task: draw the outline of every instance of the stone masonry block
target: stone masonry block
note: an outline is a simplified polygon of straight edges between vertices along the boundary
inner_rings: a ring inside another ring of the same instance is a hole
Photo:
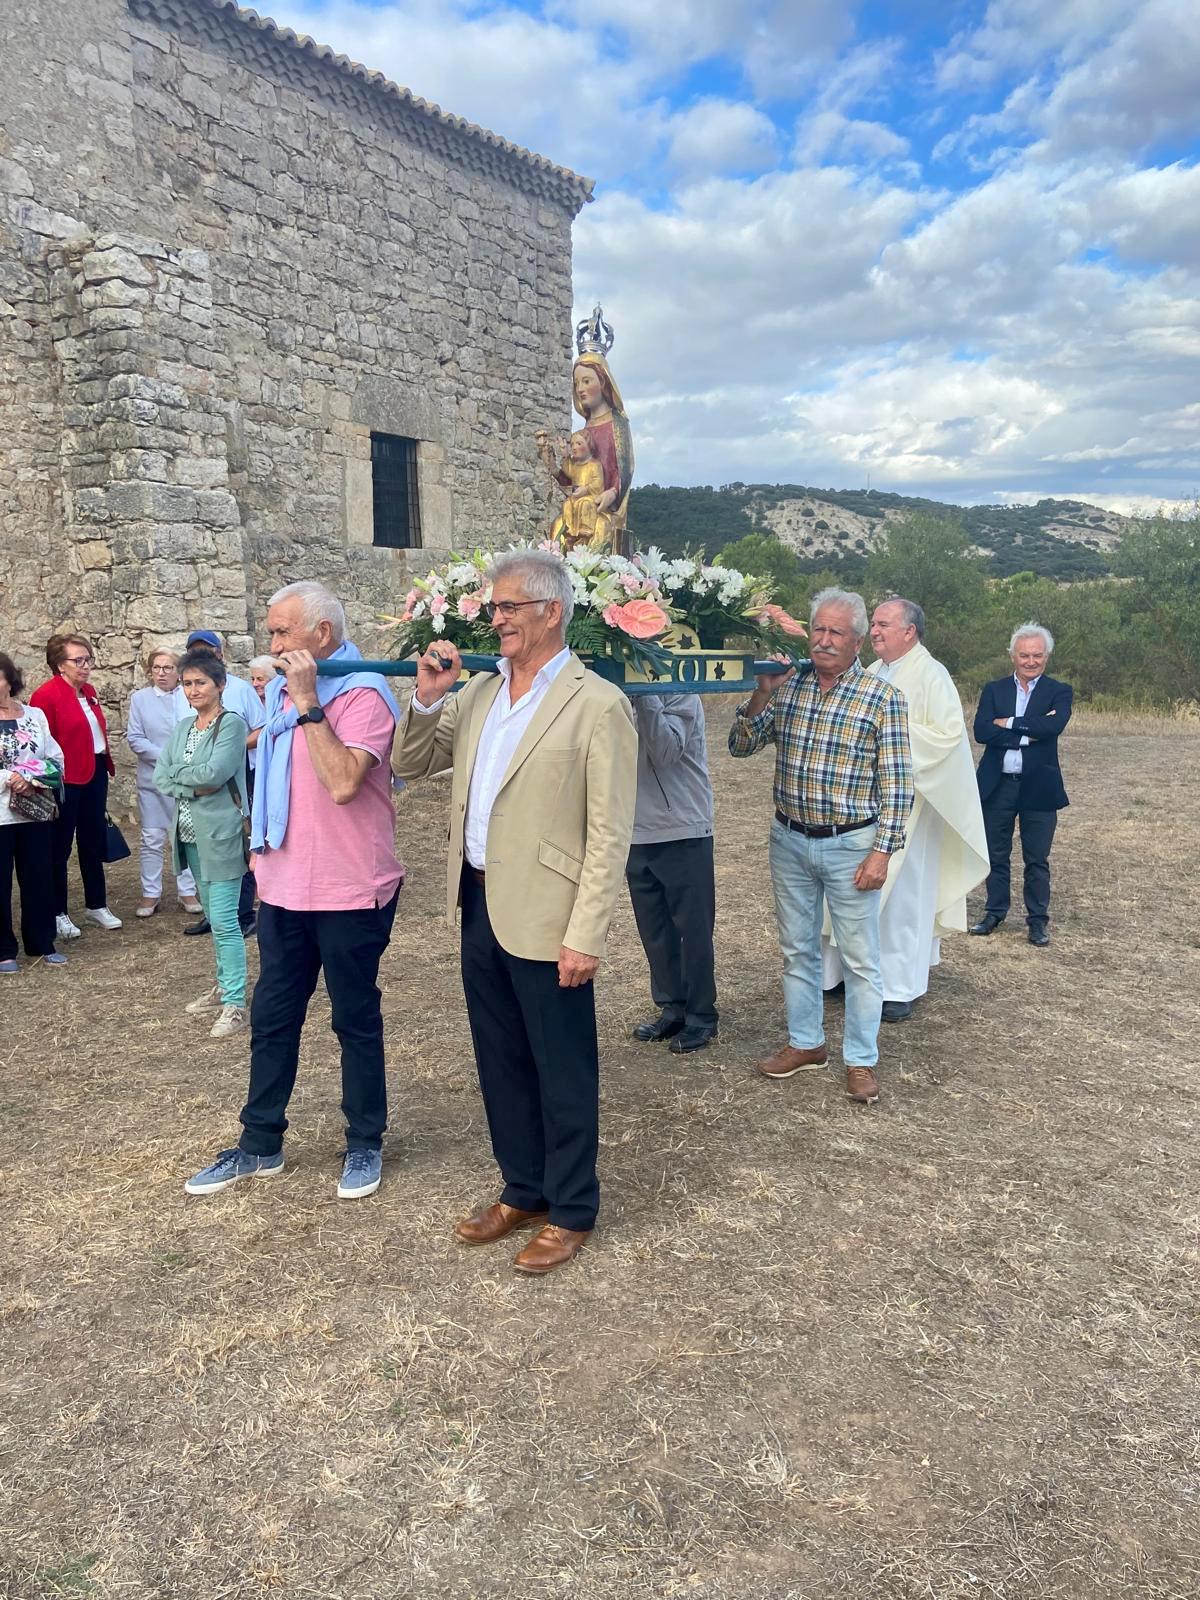
[[[93,250],[83,257],[80,266],[83,279],[90,284],[99,284],[112,280],[122,280],[126,283],[137,286],[148,286],[154,281],[153,275],[134,251],[114,245],[110,248]]]

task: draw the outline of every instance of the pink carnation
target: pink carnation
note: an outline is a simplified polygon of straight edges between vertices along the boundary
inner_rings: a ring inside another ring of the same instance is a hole
[[[435,595],[430,602],[430,611],[432,616],[439,616],[444,614],[449,608],[449,603],[444,595]]]
[[[459,616],[468,621],[475,621],[478,617],[481,609],[482,601],[479,593],[460,596],[456,609]]]
[[[628,594],[636,594],[644,585],[645,581],[644,577],[638,574],[621,574],[619,582]]]
[[[782,632],[793,636],[806,637],[806,629],[802,623],[793,617],[777,604],[772,603],[766,605],[758,615],[758,620]]]
[[[634,599],[622,605],[611,604],[603,612],[603,619],[609,626],[620,630],[637,639],[651,639],[665,631],[669,625],[669,618],[662,608],[650,601]]]

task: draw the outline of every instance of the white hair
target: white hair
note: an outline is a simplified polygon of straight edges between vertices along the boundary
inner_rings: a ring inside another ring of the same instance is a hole
[[[826,587],[813,596],[810,607],[810,624],[814,623],[818,610],[825,606],[830,605],[841,607],[850,613],[852,626],[856,636],[861,641],[869,631],[868,616],[864,600],[860,594],[835,587]]]
[[[488,577],[493,584],[502,577],[518,580],[529,600],[558,601],[562,608],[562,627],[564,632],[572,617],[574,608],[574,595],[570,572],[564,559],[557,552],[535,549],[504,553],[489,564]]]
[[[255,672],[275,674],[278,668],[275,658],[268,654],[263,654],[252,658],[247,665],[247,672]]]
[[[879,604],[894,604],[901,608],[902,625],[906,627],[911,626],[915,628],[918,642],[923,642],[925,634],[926,620],[923,608],[918,604],[898,595],[890,595]]]
[[[1027,637],[1037,637],[1041,639],[1045,646],[1048,655],[1053,653],[1055,646],[1054,638],[1049,629],[1035,622],[1030,622],[1016,628],[1010,639],[1009,650],[1010,657],[1020,639]]]
[[[330,622],[332,641],[336,645],[343,641],[345,633],[345,614],[341,602],[321,583],[311,580],[303,580],[286,585],[269,598],[268,607],[296,597],[302,602],[302,614],[305,627],[312,631],[323,621]]]

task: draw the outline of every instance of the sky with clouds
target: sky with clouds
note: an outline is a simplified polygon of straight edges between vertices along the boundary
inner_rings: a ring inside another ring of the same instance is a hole
[[[596,180],[596,197],[574,225],[577,314],[600,298],[618,336],[611,358],[635,428],[639,481],[686,484],[756,481],[889,489],[961,501],[1027,500],[1072,493],[1115,506],[1190,498],[1200,489],[1200,0],[602,0],[280,0],[273,17],[381,71],[418,94]]]

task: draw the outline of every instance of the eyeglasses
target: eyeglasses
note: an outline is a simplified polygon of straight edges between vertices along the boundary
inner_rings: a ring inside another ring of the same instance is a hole
[[[150,669],[155,673],[168,673],[177,670],[173,664],[156,664]]]
[[[63,662],[80,667],[89,667],[94,665],[94,658],[89,655],[79,657],[65,657]]]
[[[543,600],[528,600],[520,602],[507,601],[495,602],[485,602],[481,609],[489,622],[494,620],[498,614],[503,620],[511,620],[518,610],[526,606],[546,604],[550,602]]]

